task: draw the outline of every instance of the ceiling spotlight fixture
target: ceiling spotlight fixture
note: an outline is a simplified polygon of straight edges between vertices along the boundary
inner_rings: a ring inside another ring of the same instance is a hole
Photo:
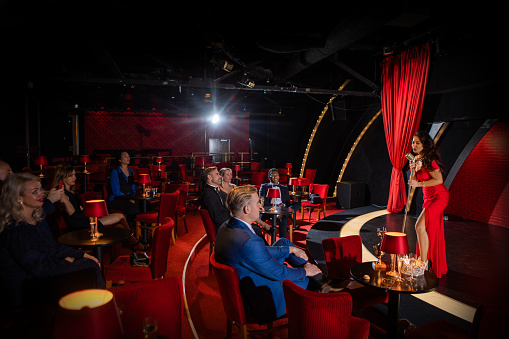
[[[223,70],[227,72],[231,72],[233,69],[234,65],[231,63],[229,63],[226,59],[223,64],[222,69]]]
[[[249,78],[247,73],[244,73],[244,74],[240,82],[237,82],[241,85],[249,88],[253,88],[255,86],[255,82]]]

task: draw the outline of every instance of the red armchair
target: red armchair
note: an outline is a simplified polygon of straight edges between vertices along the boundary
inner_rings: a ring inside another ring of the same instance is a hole
[[[313,184],[311,187],[310,194],[318,194],[323,202],[316,204],[314,204],[309,201],[302,202],[302,221],[304,217],[304,209],[309,209],[309,222],[311,219],[311,215],[312,211],[316,208],[318,209],[318,220],[320,220],[320,212],[323,212],[323,217],[326,218],[326,203],[329,186],[328,184]]]
[[[210,257],[210,261],[219,286],[221,297],[223,304],[223,308],[227,318],[227,338],[231,338],[232,330],[232,325],[234,324],[240,328],[242,338],[247,338],[247,335],[252,334],[270,333],[281,329],[287,327],[287,324],[274,327],[269,323],[266,330],[250,331],[247,330],[247,324],[253,324],[257,322],[252,316],[245,312],[244,305],[240,290],[238,275],[234,267],[222,264],[215,261],[214,253],[212,253]]]
[[[161,193],[159,207],[158,211],[154,212],[147,212],[138,214],[135,219],[136,223],[136,236],[139,240],[141,236],[141,229],[147,229],[152,230],[159,225],[163,223],[164,219],[168,217],[175,218],[176,208],[177,210],[177,204],[180,192],[178,190],[172,193]],[[175,232],[172,228],[172,237],[175,245]]]
[[[117,283],[120,281],[132,282],[136,282],[149,280],[163,278],[167,268],[168,253],[170,244],[170,240],[172,236],[172,231],[175,225],[173,219],[169,218],[166,218],[163,224],[154,230],[152,242],[152,255],[151,255],[149,267],[133,267],[130,263],[130,256],[121,256],[114,261],[111,265],[106,268],[105,273],[105,280]]]
[[[322,240],[322,245],[325,259],[328,277],[347,280],[351,278],[350,269],[355,265],[362,262],[362,238],[358,235],[353,235],[336,238],[330,238]],[[352,290],[346,289],[344,290],[352,295],[354,314],[357,314],[367,307],[388,302],[388,293],[383,291],[367,287],[360,287]]]
[[[175,218],[176,226],[175,225],[176,233],[177,238],[178,236],[178,227],[181,219],[183,221],[186,233],[188,233],[188,230],[186,220],[186,209],[187,199],[189,188],[189,184],[166,184],[165,187],[165,193],[172,193],[178,190],[180,192],[178,200]]]
[[[370,327],[369,321],[352,316],[352,297],[347,293],[320,293],[306,290],[298,286],[290,280],[286,280],[282,282],[287,307],[288,321],[288,338],[304,339],[305,338],[337,339],[346,338],[368,338]]]
[[[153,317],[158,319],[158,337],[163,338],[182,338],[184,307],[184,297],[183,292],[182,279],[178,277],[167,277],[169,278],[159,280],[149,281],[124,286],[112,288],[111,291],[114,295],[117,305],[121,305],[122,309],[122,314],[121,319],[124,332],[124,338],[140,339],[144,339],[143,326],[144,317]]]
[[[212,220],[208,211],[208,210],[200,208],[200,213],[203,224],[207,235],[207,239],[209,240],[210,248],[210,253],[212,253],[214,248],[216,233],[215,225]],[[213,269],[212,268],[210,262],[210,256],[209,258],[209,270]]]

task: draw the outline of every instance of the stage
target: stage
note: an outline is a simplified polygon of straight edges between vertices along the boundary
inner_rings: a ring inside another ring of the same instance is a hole
[[[400,318],[406,318],[416,325],[420,326],[431,321],[444,318],[468,329],[475,313],[475,308],[482,304],[487,305],[505,305],[509,300],[509,295],[505,289],[509,284],[509,271],[505,268],[509,259],[509,229],[452,216],[444,222],[448,273],[440,279],[438,291],[417,295],[406,295],[401,298]],[[404,214],[390,214],[383,207],[367,206],[339,212],[319,221],[309,230],[306,241],[310,253],[323,270],[326,270],[321,243],[322,239],[355,234],[360,234],[364,245],[363,261],[375,261],[373,246],[380,241],[376,234],[377,228],[386,227],[388,231],[402,231]],[[407,234],[410,250],[415,253],[416,237],[414,226],[417,217],[409,215],[407,218],[405,232]],[[390,261],[387,254],[383,261]],[[379,311],[384,312],[383,306]]]

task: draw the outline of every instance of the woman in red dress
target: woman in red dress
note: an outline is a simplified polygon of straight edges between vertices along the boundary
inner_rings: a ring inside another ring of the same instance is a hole
[[[417,220],[415,226],[417,237],[418,245],[416,249],[417,256],[425,260],[431,260],[433,273],[440,279],[442,274],[447,274],[447,267],[445,245],[443,213],[449,201],[449,193],[447,189],[443,184],[443,179],[442,174],[443,166],[440,157],[430,136],[425,132],[418,132],[413,136],[412,143],[413,154],[416,154],[415,161],[410,164],[412,175],[408,185],[415,187],[422,187],[423,191],[423,210]]]

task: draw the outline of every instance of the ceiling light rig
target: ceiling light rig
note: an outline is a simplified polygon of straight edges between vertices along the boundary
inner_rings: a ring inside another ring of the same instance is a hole
[[[249,78],[249,77],[248,73],[244,73],[242,77],[241,81],[237,82],[241,85],[250,88],[254,88],[255,86],[255,82]]]

